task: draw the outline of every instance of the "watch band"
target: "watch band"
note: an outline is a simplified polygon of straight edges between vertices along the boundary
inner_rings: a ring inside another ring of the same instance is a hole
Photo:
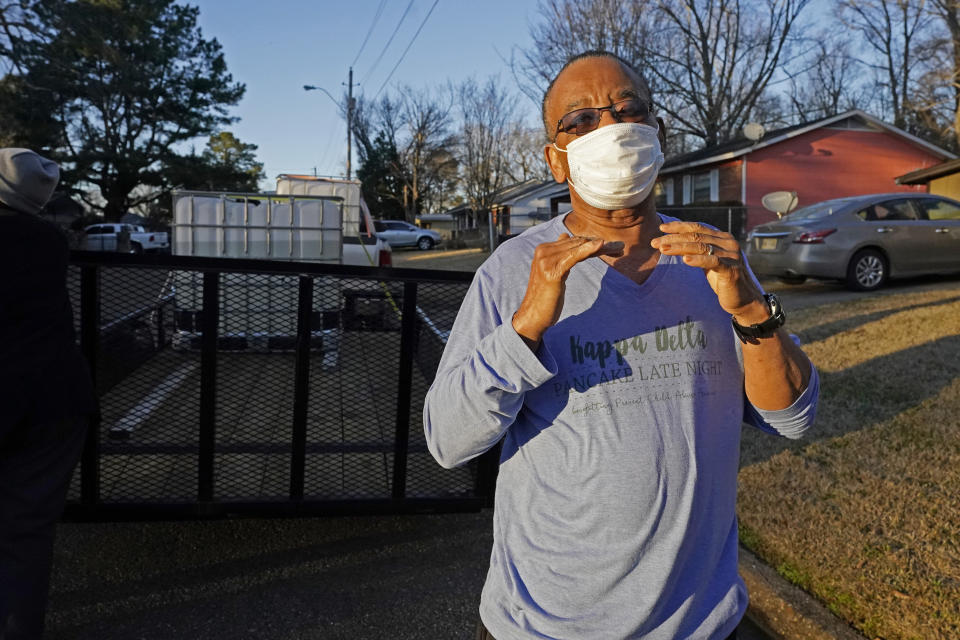
[[[772,337],[777,329],[785,323],[785,313],[778,297],[774,294],[767,293],[763,296],[767,304],[770,311],[770,317],[766,320],[760,323],[744,326],[737,323],[735,319],[731,317],[731,321],[735,332],[739,339],[744,343],[754,343],[759,339]]]

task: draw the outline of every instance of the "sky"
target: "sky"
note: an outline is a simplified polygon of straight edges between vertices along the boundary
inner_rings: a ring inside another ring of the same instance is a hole
[[[529,21],[536,18],[537,0],[271,0],[191,0],[200,10],[200,26],[205,38],[216,38],[222,46],[228,68],[235,80],[246,84],[246,95],[230,113],[241,119],[228,127],[241,141],[258,145],[257,158],[262,162],[269,181],[260,187],[271,190],[279,173],[344,174],[346,155],[346,125],[332,99],[320,91],[304,91],[305,84],[321,87],[339,99],[346,87],[348,69],[354,65],[354,96],[372,97],[402,85],[422,88],[499,74],[500,81],[516,90],[516,85],[507,62],[513,48],[529,46]],[[521,105],[535,124],[536,108],[528,98],[516,92]],[[353,173],[358,166],[354,147]]]

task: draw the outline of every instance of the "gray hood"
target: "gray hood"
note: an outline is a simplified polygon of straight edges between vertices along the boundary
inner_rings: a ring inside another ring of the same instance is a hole
[[[0,153],[0,202],[15,210],[34,214],[38,213],[49,200],[59,180],[59,168],[56,163],[30,150],[21,148],[1,148]]]

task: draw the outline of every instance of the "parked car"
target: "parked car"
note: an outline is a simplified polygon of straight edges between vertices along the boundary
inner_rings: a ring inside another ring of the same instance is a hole
[[[845,280],[850,289],[865,291],[879,288],[891,277],[960,271],[960,202],[930,194],[884,193],[828,200],[796,210],[777,222],[758,226],[748,234],[746,255],[754,273],[775,276],[786,282],[799,283],[810,277]]]
[[[378,237],[384,239],[393,247],[415,246],[422,250],[427,250],[441,243],[443,237],[438,232],[428,229],[424,229],[405,221],[387,220],[379,220],[374,223]]]
[[[141,253],[147,251],[169,251],[170,246],[169,237],[166,232],[147,232],[142,226],[136,225],[116,223],[103,223],[85,227],[83,248],[89,251],[118,251],[120,233],[129,234],[129,251],[133,253]]]

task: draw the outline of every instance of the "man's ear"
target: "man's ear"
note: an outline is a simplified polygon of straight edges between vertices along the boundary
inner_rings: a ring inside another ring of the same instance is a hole
[[[666,155],[666,127],[664,122],[662,118],[658,116],[656,118],[658,126],[658,135],[660,142],[661,147],[661,151]]]
[[[554,178],[557,183],[564,183],[567,179],[567,170],[566,165],[561,157],[562,152],[558,151],[553,144],[547,144],[544,148],[545,158],[548,166]]]

